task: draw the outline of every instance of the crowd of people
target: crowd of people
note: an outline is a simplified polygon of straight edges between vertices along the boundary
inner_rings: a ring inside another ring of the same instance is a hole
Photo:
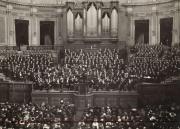
[[[32,81],[34,84],[34,89],[39,90],[48,90],[52,89],[59,90],[78,90],[78,85],[75,84],[84,83],[88,84],[89,89],[98,90],[114,90],[127,91],[136,90],[135,84],[145,79],[150,79],[156,82],[160,82],[172,76],[175,76],[179,74],[180,64],[180,57],[179,50],[175,48],[170,48],[159,45],[152,46],[146,45],[139,45],[134,47],[132,51],[131,50],[127,61],[122,54],[122,50],[118,48],[112,49],[107,48],[88,51],[80,49],[65,49],[63,64],[56,64],[53,56],[50,51],[43,50],[39,51],[28,51],[17,53],[19,52],[12,51],[14,53],[2,51],[3,55],[0,59],[0,71],[8,78],[15,81]],[[105,107],[89,107],[84,113],[80,122],[78,122],[77,128],[80,129],[153,129],[180,129],[180,105],[165,103],[167,104],[155,105],[147,105],[141,108],[135,108],[125,109],[121,107],[113,107],[109,106]],[[9,128],[18,129],[70,129],[75,122],[73,118],[75,113],[75,108],[73,104],[67,103],[61,100],[59,106],[52,106],[44,104],[38,105],[30,103],[28,104],[0,103],[0,128],[5,129]]]
[[[152,82],[159,82],[163,81],[168,78],[172,76],[176,76],[179,74],[180,62],[177,58],[178,55],[179,57],[179,53],[177,53],[177,50],[160,45],[151,46],[147,45],[143,45],[139,46],[139,45],[132,50],[136,52],[133,54],[132,55],[129,60],[129,68],[128,72],[130,75],[134,75],[136,77],[147,79],[148,79]]]
[[[79,76],[81,81],[81,79],[88,82],[90,87],[96,90],[117,90],[119,89],[124,90],[128,90],[128,88],[120,84],[124,83],[126,76],[126,63],[124,59],[121,54],[121,50],[119,49],[110,49],[106,48],[104,49],[100,49],[91,52],[83,50],[71,50],[69,49],[65,51],[65,68],[69,68],[69,77],[73,76],[77,77]],[[133,90],[133,88],[129,88],[129,90]]]
[[[74,105],[68,102],[63,101],[65,100],[60,100],[60,102],[58,106],[53,106],[47,105],[43,103],[41,105],[31,104],[33,103],[27,104],[5,103],[0,103],[0,129],[70,129],[73,125],[74,116],[75,112],[75,108]]]
[[[121,107],[109,107],[111,106],[103,107],[90,107],[86,110],[85,110],[81,120],[78,124],[78,129],[179,129],[180,127],[180,120],[179,122],[180,116],[180,105],[174,103],[172,104],[147,105],[143,108],[139,108],[139,109],[136,108],[124,109]]]
[[[141,108],[122,108],[121,106],[117,107],[105,106],[107,107],[89,107],[85,110],[79,122],[74,119],[75,112],[76,114],[75,106],[72,104],[61,99],[58,106],[51,106],[44,103],[40,105],[29,103],[29,104],[5,103],[0,103],[0,128],[3,129],[62,129],[68,129],[72,128],[83,129],[180,129],[180,105],[171,102],[171,103],[152,105],[147,105]]]
[[[132,53],[137,57],[155,57],[153,58],[161,56],[165,48],[166,50],[167,48],[168,47],[161,45],[152,45],[142,44],[138,44],[134,46],[131,48],[131,53]]]
[[[47,67],[49,68],[53,66],[54,65],[52,57],[48,54],[38,54],[22,55],[14,54],[16,55],[11,55],[6,57],[5,59],[1,60],[1,70],[6,76],[11,78],[13,80],[19,81],[23,81],[27,80],[34,81],[35,78],[33,77],[39,72],[44,72],[44,71]]]
[[[134,47],[129,55],[128,61],[124,58],[127,54],[122,53],[123,49],[116,48],[112,49],[107,48],[88,51],[80,49],[65,49],[64,57],[64,61],[63,65],[54,63],[54,58],[50,52],[41,50],[41,52],[35,51],[37,52],[26,51],[22,54],[15,54],[7,55],[2,59],[0,61],[0,70],[8,77],[13,80],[18,81],[30,81],[34,82],[34,88],[42,90],[43,89],[49,90],[50,89],[63,90],[64,88],[68,90],[77,90],[78,88],[76,84],[81,83],[87,83],[89,87],[94,90],[116,90],[125,91],[136,90],[135,84],[145,78],[154,80],[160,82],[169,77],[179,74],[180,62],[176,59],[177,54],[177,50],[173,49],[169,49],[161,45],[150,46],[148,45],[138,45]]]
[[[29,80],[35,82],[35,88],[40,89],[59,89],[66,88],[70,90],[76,90],[77,88],[75,84],[79,83],[84,82],[88,83],[91,88],[98,90],[107,90],[111,89],[118,90],[118,89],[125,90],[130,90],[134,88],[121,87],[123,86],[121,85],[125,80],[125,71],[126,63],[119,53],[120,53],[120,49],[102,49],[104,50],[99,49],[93,52],[87,52],[81,49],[80,51],[67,49],[65,53],[64,65],[58,64],[53,63],[53,58],[48,53],[34,54],[28,53],[21,55],[16,54],[7,56],[5,59],[1,60],[1,71],[8,77],[14,80],[18,81]]]

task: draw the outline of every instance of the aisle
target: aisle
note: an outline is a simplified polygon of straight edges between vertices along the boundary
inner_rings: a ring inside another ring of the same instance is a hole
[[[77,127],[79,121],[81,120],[82,116],[84,111],[80,110],[77,110],[74,118],[74,126],[70,129],[78,129],[78,125]]]
[[[79,109],[76,113],[75,118],[75,122],[79,122],[81,119],[84,111],[80,110]]]

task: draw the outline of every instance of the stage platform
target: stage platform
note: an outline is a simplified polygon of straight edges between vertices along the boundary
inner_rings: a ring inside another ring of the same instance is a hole
[[[44,102],[51,105],[57,105],[59,104],[61,99],[66,100],[75,104],[76,107],[80,110],[82,110],[88,106],[86,105],[93,106],[115,106],[121,106],[125,108],[128,108],[129,106],[133,107],[137,107],[138,99],[138,93],[135,91],[122,92],[116,91],[94,91],[90,93],[84,95],[80,94],[77,93],[79,92],[73,91],[62,92],[58,92],[48,91],[50,92],[44,91],[32,91],[32,102],[35,103],[40,104],[43,102]]]

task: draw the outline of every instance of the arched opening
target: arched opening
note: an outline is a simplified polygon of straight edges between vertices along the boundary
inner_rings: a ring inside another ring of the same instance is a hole
[[[75,31],[76,35],[81,35],[82,33],[82,23],[83,19],[82,21],[82,15],[79,13],[78,12],[75,18]]]
[[[106,12],[105,12],[102,17],[102,31],[103,35],[109,35],[110,29],[110,17],[108,13]]]
[[[117,36],[118,30],[118,14],[116,9],[115,8],[112,10],[111,17],[111,36]]]
[[[71,9],[68,9],[67,14],[67,32],[68,36],[73,36],[74,30],[74,16]]]
[[[90,3],[88,8],[87,15],[87,36],[93,36],[91,37],[96,36],[97,36],[97,11],[96,7],[94,3]]]

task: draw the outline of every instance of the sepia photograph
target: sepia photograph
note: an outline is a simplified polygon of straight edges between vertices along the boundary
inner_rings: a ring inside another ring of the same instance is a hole
[[[0,0],[0,129],[180,129],[180,0]]]

